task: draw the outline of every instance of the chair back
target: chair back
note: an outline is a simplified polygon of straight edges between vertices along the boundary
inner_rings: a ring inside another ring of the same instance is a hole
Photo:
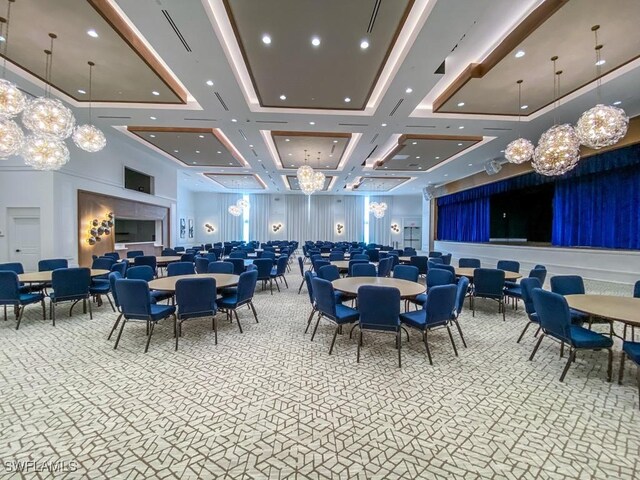
[[[336,301],[334,293],[334,289],[331,282],[315,276],[311,281],[317,310],[332,319],[336,320]]]
[[[288,256],[285,255],[281,255],[278,259],[276,265],[276,275],[281,276],[285,274],[288,263]]]
[[[440,257],[445,265],[449,265],[451,264],[452,254],[450,253],[443,255]]]
[[[276,255],[275,252],[271,251],[265,251],[267,250],[263,251],[260,258],[268,259],[272,261],[272,264],[275,259],[276,259]]]
[[[38,262],[38,271],[52,271],[56,269],[68,268],[68,261],[65,259],[45,259]]]
[[[313,293],[313,289],[312,280],[314,277],[314,273],[310,271],[306,271],[304,275],[304,279],[306,284],[309,298],[311,304],[313,305],[315,302],[315,298]]]
[[[470,282],[468,278],[463,276],[458,280],[456,294],[456,305],[455,316],[457,319],[463,309],[464,305],[464,300],[467,294]]]
[[[90,268],[61,268],[52,271],[52,288],[57,300],[84,298],[88,297],[91,281]]]
[[[226,260],[226,262],[233,264],[233,274],[238,275],[239,275],[245,271],[244,259],[242,258],[233,258],[231,257]]]
[[[128,266],[128,263],[125,261],[120,261],[122,262],[117,262],[112,265],[110,269],[111,272],[116,272],[120,273],[121,276],[124,277]]]
[[[127,258],[134,258],[145,255],[143,251],[141,250],[131,250],[127,252]]]
[[[426,313],[427,324],[445,323],[449,321],[454,313],[456,308],[456,296],[458,288],[455,284],[435,286],[429,290],[425,304],[423,305],[423,309]]]
[[[498,269],[508,271],[519,273],[520,269],[520,263],[516,261],[508,260],[498,260],[496,268]]]
[[[544,332],[556,338],[570,343],[570,337],[571,315],[566,299],[560,294],[546,291],[541,289],[533,289],[532,293],[534,308]]]
[[[195,269],[198,274],[207,273],[208,269],[208,266],[211,262],[208,258],[204,257],[196,257],[195,260]]]
[[[116,271],[112,271],[108,276],[109,284],[110,284],[110,288],[115,305],[118,309],[120,306],[116,291],[115,286],[116,281],[123,278],[123,276],[120,272]]]
[[[112,265],[116,263],[116,261],[109,257],[97,257],[99,258],[93,260],[91,268],[94,269],[110,270],[112,266]]]
[[[352,266],[350,276],[355,277],[373,277],[377,276],[377,273],[375,265],[368,263],[357,263]]]
[[[157,261],[155,256],[142,255],[140,256],[134,257],[134,266],[150,266],[155,275],[157,267]]]
[[[360,314],[360,329],[367,329],[389,331],[397,331],[399,327],[400,323],[399,317],[400,313],[400,290],[394,287],[383,287],[379,286],[363,285],[358,288],[357,297],[358,310]]]
[[[248,301],[252,299],[255,291],[256,285],[258,278],[258,270],[251,270],[241,274],[238,283],[236,292],[237,298],[237,303],[242,303]]]
[[[337,266],[333,265],[326,265],[321,267],[319,271],[317,272],[317,276],[325,280],[332,281],[340,278],[339,270]]]
[[[161,255],[164,256],[177,256],[177,251],[171,248],[165,248],[161,251]]]
[[[386,277],[390,275],[393,259],[387,256],[386,258],[381,258],[378,265],[378,276],[381,277]]]
[[[18,275],[15,271],[7,270],[0,270],[0,305],[15,304],[19,303],[20,294],[19,289],[20,289]]]
[[[542,284],[538,278],[532,277],[522,279],[520,283],[521,291],[521,295],[525,308],[526,313],[530,316],[535,313],[536,313],[533,302],[533,297],[532,293],[534,288],[542,288]]]
[[[194,263],[186,261],[188,262],[178,262],[170,263],[167,267],[167,276],[173,276],[184,275],[195,274]]]
[[[333,251],[335,252],[330,252],[329,257],[329,261],[339,261],[344,260],[344,252],[340,251]]]
[[[478,296],[485,296],[499,298],[503,296],[503,291],[505,279],[505,272],[501,269],[495,269],[479,268],[474,270],[474,294]]]
[[[473,258],[460,258],[458,262],[459,269],[460,268],[481,268],[481,262],[479,259]]]
[[[633,295],[634,298],[640,298],[640,280],[634,284]]]
[[[362,253],[357,253],[359,254],[354,254],[350,256],[350,259],[353,260],[365,260],[368,262],[370,261],[370,257],[366,254]]]
[[[121,311],[126,318],[147,319],[151,312],[149,289],[147,282],[141,279],[118,279],[115,283],[115,291],[119,301]]]
[[[366,251],[366,253],[371,261],[374,262],[378,262],[379,260],[379,252],[377,249],[373,248]]]
[[[316,272],[321,268],[326,265],[330,265],[330,262],[327,260],[321,259],[317,259],[312,261],[313,268]]]
[[[434,263],[430,262],[429,267],[429,271],[432,269],[436,269],[445,270],[451,273],[454,277],[455,279],[455,267],[446,264]]]
[[[242,250],[237,250],[230,252],[231,253],[227,256],[231,259],[243,259],[247,258],[247,252]],[[263,251],[263,255],[264,257],[264,253]]]
[[[429,251],[428,256],[432,258],[439,257],[440,257],[444,254],[442,252],[438,251]]]
[[[207,269],[207,273],[214,273],[233,274],[234,270],[234,266],[232,263],[224,261],[226,262],[209,262]]]
[[[272,260],[267,258],[261,258],[254,260],[253,264],[257,267],[257,278],[260,280],[269,280],[273,266]]]
[[[186,253],[181,255],[181,262],[186,262],[193,263],[195,259],[195,254],[191,253]]]
[[[428,268],[431,268],[431,265],[444,265],[444,262],[443,257],[435,257],[433,258],[429,258],[428,264]]]
[[[104,253],[103,256],[112,258],[116,261],[118,261],[120,260],[120,256],[118,252],[106,252],[108,253]]]
[[[216,310],[216,282],[215,278],[207,277],[201,278],[197,278],[181,279],[176,282],[175,293],[176,302],[178,310],[178,317],[182,319],[215,315]]]
[[[397,278],[414,282],[417,282],[419,277],[419,271],[416,266],[406,265],[396,265],[393,270],[393,278]]]
[[[402,252],[402,256],[417,256],[417,252],[414,248],[410,247],[405,247],[403,251]]]
[[[368,260],[360,259],[350,259],[348,265],[348,276],[352,276],[352,270],[354,265],[359,264],[368,264],[369,262]]]
[[[180,253],[185,251],[185,247],[181,246],[176,246],[174,249],[177,254],[181,254]]]
[[[547,272],[546,268],[535,268],[531,270],[530,270],[528,279],[529,278],[534,278],[538,279],[541,285],[543,285],[545,281],[547,273]]]
[[[440,286],[445,285],[449,285],[454,283],[455,277],[448,270],[434,268],[429,270],[427,274],[426,283],[427,289],[430,291],[432,287]]]
[[[141,266],[136,266],[128,268],[126,272],[126,279],[138,279],[143,280],[147,282],[153,280],[154,276],[153,270],[150,266],[146,265],[139,265]]]
[[[24,270],[23,265],[19,262],[11,262],[9,263],[4,263],[0,264],[0,271],[11,271],[16,273],[17,274],[23,274]]]
[[[414,255],[410,257],[410,265],[417,267],[420,275],[425,275],[427,274],[429,258],[425,256],[420,256]]]
[[[585,294],[585,289],[582,277],[575,275],[562,275],[560,276],[553,276],[550,280],[551,291],[560,295]]]

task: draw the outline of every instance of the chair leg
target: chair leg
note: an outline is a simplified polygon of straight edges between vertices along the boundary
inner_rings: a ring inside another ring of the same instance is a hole
[[[144,353],[147,353],[148,351],[149,346],[150,342],[153,332],[155,326],[155,322],[151,322],[149,335],[148,336],[146,344]],[[178,337],[177,335],[176,338]]]
[[[116,310],[111,299],[109,294],[106,294],[106,297],[108,300],[113,312],[114,312],[115,314]]]
[[[287,289],[289,288],[288,285],[286,278],[283,274],[282,277],[284,281],[285,285]]]
[[[360,329],[359,332],[359,338],[357,348],[357,363],[361,362],[360,361],[360,350],[362,343],[362,329]]]
[[[16,330],[18,330],[22,319],[25,307],[23,305],[22,309],[19,305],[18,307],[18,312],[17,319]]]
[[[526,332],[528,328],[531,324],[533,322],[527,322],[527,323],[525,326],[525,327],[517,340],[516,344],[517,343],[521,343],[520,342]]]
[[[174,315],[174,326],[175,346],[175,351],[177,351],[178,350],[179,332],[180,327],[177,318],[178,317]]]
[[[453,321],[454,322],[456,326],[462,341],[464,348],[467,348],[467,345],[465,340],[459,323],[457,319]]]
[[[316,311],[314,306],[308,318],[306,328],[304,332],[305,334],[307,333],[312,321],[313,316],[315,313]]]
[[[529,358],[530,361],[532,361],[543,339],[545,335],[544,332],[543,332],[537,342]]]
[[[238,316],[237,311],[238,310],[234,309],[232,311],[234,315],[235,313],[236,321],[237,321],[240,333],[244,333],[243,332],[240,321]]]
[[[505,309],[505,304],[503,299],[500,299],[499,301],[499,305],[501,309],[503,318],[503,321],[506,321],[505,313],[506,307]]]
[[[626,354],[623,350],[621,353],[621,358],[619,370],[618,381],[619,384],[622,385],[623,378],[624,372],[625,358],[626,360]]]
[[[4,321],[7,321],[8,320],[7,313],[7,306],[5,303],[4,308]]]
[[[253,313],[256,323],[260,323],[258,321],[257,313],[253,304],[251,300],[249,303],[249,305]]]
[[[636,378],[638,387],[639,403],[639,409],[640,407],[640,366],[638,369],[637,367]]]
[[[93,319],[92,312],[92,303],[91,301],[87,302],[86,301],[85,299],[86,304],[87,303],[88,303],[89,313],[91,321]]]
[[[563,358],[564,348],[564,341],[561,341],[560,354],[560,358]]]
[[[121,312],[120,314],[117,318],[112,328],[108,337],[108,341],[109,340],[116,329],[123,315]]]
[[[612,370],[613,356],[613,352],[612,347],[606,350],[608,350],[608,362],[607,377],[607,381],[611,383],[612,377]]]
[[[44,299],[44,297],[41,301],[42,312],[43,316],[43,320],[46,320],[46,307]]]
[[[340,329],[340,325],[338,325],[335,330],[331,344],[329,352],[329,355],[331,355],[333,350],[334,346],[337,336],[338,332]]]
[[[472,317],[475,317],[475,306],[474,295],[471,295],[470,300],[471,307],[472,311]]]
[[[303,279],[300,285],[298,290],[298,294],[302,293],[301,292],[301,290],[304,285],[305,281],[304,276]]]
[[[218,343],[217,321],[215,314],[214,315],[212,318],[212,327],[214,331],[214,337],[215,345],[219,344]]]
[[[319,313],[317,321],[312,334],[311,340],[312,342],[314,338],[320,321],[322,315],[320,314]]]
[[[570,347],[570,351],[568,359],[560,378],[560,382],[563,382],[564,379],[575,355],[575,350],[571,348]]]
[[[55,327],[56,314],[55,303],[51,301],[50,306],[51,315],[53,326]]]
[[[458,356],[457,348],[456,347],[449,325],[446,326],[446,327],[451,341],[455,356]]]
[[[278,283],[277,278],[275,278],[275,282],[273,282],[277,285],[276,286],[279,293],[281,291],[279,287],[279,281]]]
[[[427,334],[427,330],[424,330],[423,335],[423,339],[425,346],[428,358],[430,365],[433,365],[432,359],[428,343]]]
[[[402,335],[400,330],[398,330],[396,338],[398,354],[398,358],[399,368],[403,367],[402,366],[401,349],[401,341]]]
[[[124,318],[121,325],[118,336],[115,343],[114,348],[114,350],[117,349],[121,336],[123,332],[124,327],[127,320]]]
[[[408,330],[403,326],[401,324],[400,328],[405,332],[407,339],[407,343],[409,343],[410,339]]]

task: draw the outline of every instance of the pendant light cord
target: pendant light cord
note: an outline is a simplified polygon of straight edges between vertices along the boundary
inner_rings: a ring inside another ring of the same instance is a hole
[[[520,136],[521,124],[521,112],[522,108],[521,95],[521,91],[523,80],[519,80],[517,81],[518,89],[518,117],[517,132],[518,136]]]
[[[95,65],[95,63],[91,61],[88,62],[89,68],[89,87],[88,91],[89,97],[89,123],[92,124],[92,70]]]
[[[598,43],[598,31],[600,27],[599,25],[595,25],[591,28],[594,33],[595,44],[596,62],[595,64],[596,68],[596,92],[599,105],[602,103],[601,84],[602,84],[601,76],[602,78],[602,71],[601,64],[602,66],[601,52],[603,45]]]
[[[7,55],[9,36],[9,29],[11,13],[11,6],[14,0],[9,0],[8,3],[6,20],[3,23],[6,25],[4,35],[4,39],[5,39],[3,47],[3,61],[2,78],[6,78],[6,71]]]

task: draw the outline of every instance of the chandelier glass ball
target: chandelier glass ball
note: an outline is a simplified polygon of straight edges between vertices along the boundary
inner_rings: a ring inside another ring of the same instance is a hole
[[[73,133],[72,138],[78,148],[93,153],[102,150],[106,144],[106,139],[102,131],[93,125],[89,124],[85,124],[76,127]]]
[[[63,141],[48,135],[40,135],[36,134],[27,136],[22,152],[25,164],[37,170],[58,170],[69,161],[69,151]]]
[[[312,195],[315,191],[314,185],[310,183],[305,183],[299,182],[301,190],[305,195]]]
[[[324,173],[320,172],[315,172],[313,178],[313,186],[316,191],[320,191],[324,189],[325,180],[325,176]]]
[[[0,120],[0,159],[5,159],[20,152],[21,149],[24,143],[24,135],[22,130],[15,121],[9,119]]]
[[[60,139],[68,138],[72,134],[75,123],[75,119],[70,109],[64,106],[59,100],[50,98],[40,97],[28,103],[24,110],[22,118],[24,126],[36,134],[48,135]]]
[[[598,149],[616,144],[626,135],[628,127],[629,119],[624,110],[614,106],[598,104],[581,115],[576,125],[576,132],[581,144],[593,149]]]
[[[0,79],[0,118],[11,118],[23,111],[27,103],[24,93],[13,83],[5,79]]]
[[[232,205],[228,208],[228,212],[232,215],[237,217],[241,215],[242,213],[242,208],[241,208],[236,205]]]
[[[555,176],[564,174],[573,169],[578,163],[580,159],[580,152],[579,150],[580,142],[576,133],[572,126],[568,124],[563,124],[554,126],[542,134],[535,150],[532,166],[537,173],[547,176]]]
[[[296,174],[299,182],[302,183],[309,183],[313,181],[314,172],[313,168],[307,165],[302,165],[304,166],[299,167]]]
[[[373,213],[375,218],[383,218],[387,209],[387,204],[384,202],[376,203],[378,202],[372,202],[369,207],[369,211]]]
[[[243,199],[239,199],[236,204],[239,208],[244,209],[249,208],[250,205],[248,201]]]
[[[521,164],[531,160],[534,154],[535,146],[527,139],[523,138],[519,138],[509,143],[505,150],[505,157],[510,163]]]

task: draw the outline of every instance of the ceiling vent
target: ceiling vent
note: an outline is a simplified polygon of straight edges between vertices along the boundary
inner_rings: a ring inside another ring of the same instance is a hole
[[[129,116],[109,116],[106,115],[102,116],[98,116],[98,118],[107,119],[131,119],[131,117]]]
[[[404,100],[405,99],[400,99],[394,107],[390,113],[389,116],[393,116],[397,110]]]
[[[217,121],[217,119],[207,118],[184,118],[185,121],[196,121],[209,122],[213,122]]]
[[[406,125],[406,128],[429,128],[433,129],[438,128],[434,125]]]
[[[434,73],[435,74],[440,75],[444,75],[445,73],[445,62],[443,59],[443,61],[439,66]]]
[[[373,9],[368,26],[367,31],[368,34],[372,33],[377,17],[381,3],[381,0],[376,0]]]
[[[377,132],[373,137],[370,142],[370,144],[374,144],[379,135]]]
[[[370,126],[368,124],[356,123],[340,123],[337,125],[343,126],[347,126],[362,127],[366,127]]]
[[[509,128],[491,127],[486,127],[482,129],[488,131],[510,131],[513,129]]]
[[[285,124],[289,123],[287,121],[269,120],[256,120],[255,123],[268,123],[281,124]]]
[[[402,154],[397,154],[392,157],[392,160],[405,160],[410,157],[410,155]]]
[[[218,100],[225,111],[229,111],[229,110],[226,104],[219,93],[220,92],[214,92]]]
[[[162,12],[168,22],[180,41],[183,45],[187,52],[192,52],[192,50],[179,29],[173,20],[171,16],[167,10],[163,9]]]

